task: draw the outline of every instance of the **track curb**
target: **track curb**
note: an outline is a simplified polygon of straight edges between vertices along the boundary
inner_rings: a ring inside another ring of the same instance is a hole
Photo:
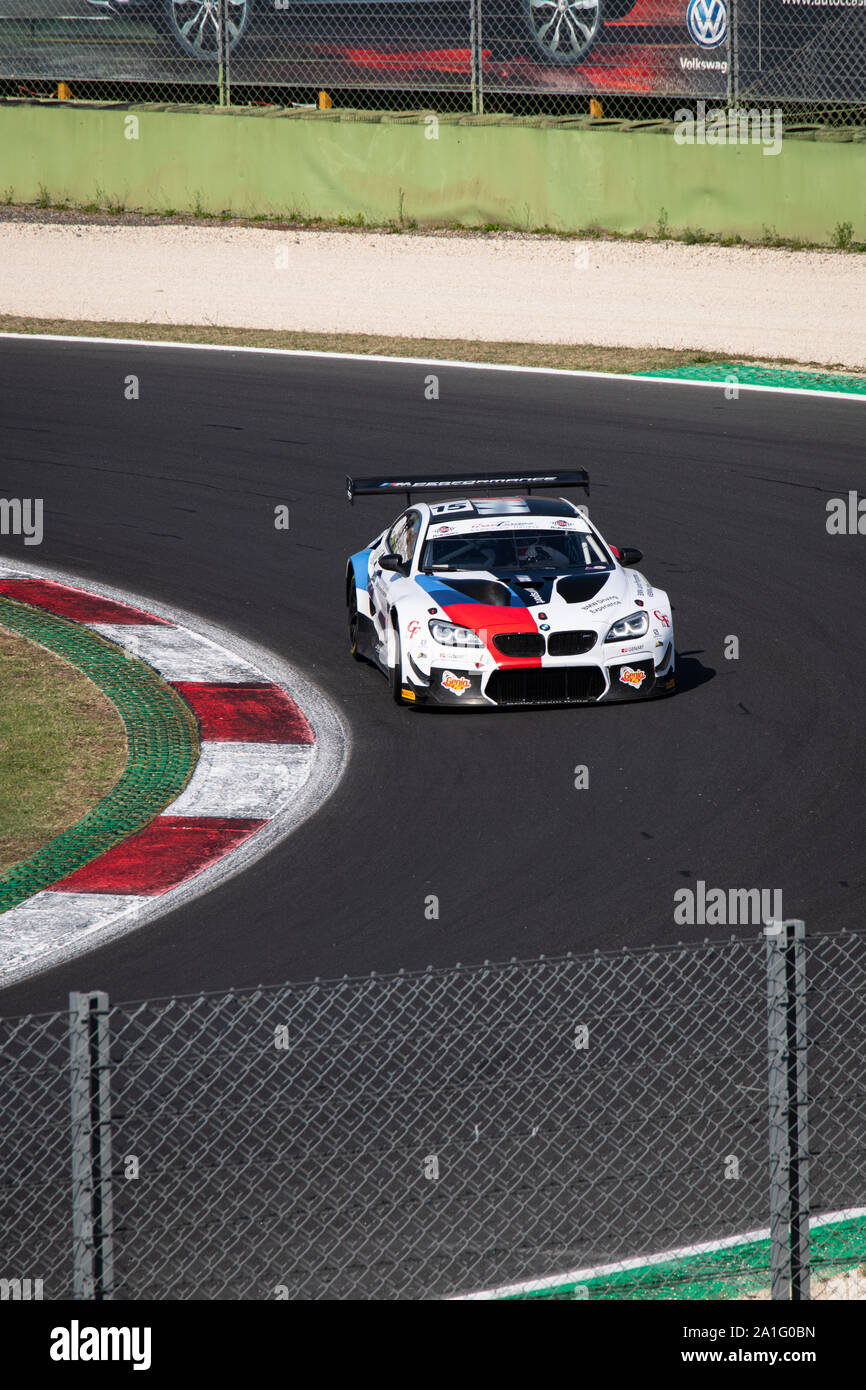
[[[152,800],[145,813],[129,816],[97,851],[80,855],[74,864],[49,852],[55,840],[38,852],[58,870],[29,880],[16,865],[23,889],[4,912],[0,897],[0,985],[8,984],[86,952],[213,888],[252,863],[316,810],[337,784],[347,756],[348,740],[336,713],[322,695],[282,659],[193,616],[63,572],[17,561],[0,560],[0,596],[7,611],[27,609],[34,619],[51,613],[67,635],[71,629],[86,646],[112,653],[132,671],[150,668],[152,681],[188,713],[192,745],[198,728],[197,755],[161,784],[169,789],[159,810]]]
[[[198,760],[198,730],[193,711],[183,697],[160,678],[154,669],[81,623],[71,621],[40,606],[8,597],[0,568],[0,622],[7,629],[42,646],[80,671],[108,698],[124,723],[128,752],[123,772],[110,790],[74,824],[66,828],[27,857],[0,874],[0,914],[87,864],[148,824],[183,791]]]

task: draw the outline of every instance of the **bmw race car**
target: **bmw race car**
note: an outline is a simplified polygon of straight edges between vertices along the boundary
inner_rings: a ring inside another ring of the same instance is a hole
[[[579,472],[347,479],[348,497],[404,492],[410,505],[395,521],[349,559],[346,581],[351,656],[372,661],[386,674],[396,703],[462,706],[537,706],[637,700],[672,692],[675,685],[674,633],[670,599],[633,567],[643,558],[640,550],[608,546],[589,519],[587,508],[561,498],[546,500],[531,495],[540,488],[580,488],[589,493],[589,475]],[[413,493],[436,492],[437,501],[412,502]],[[490,496],[507,489],[528,495]]]

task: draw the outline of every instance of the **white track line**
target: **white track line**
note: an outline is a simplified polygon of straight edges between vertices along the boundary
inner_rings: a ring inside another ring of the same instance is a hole
[[[83,335],[23,334],[2,332],[0,339],[50,341],[137,347],[169,348],[191,350],[259,354],[288,357],[315,358],[399,365],[416,365],[518,373],[531,373],[548,376],[595,379],[630,383],[691,386],[725,390],[726,381],[701,381],[676,377],[645,377],[637,374],[600,372],[587,370],[491,363],[436,358],[410,357],[274,348],[101,337],[90,337]],[[791,387],[738,383],[738,391],[763,392],[828,399],[842,399],[866,402],[866,394]],[[796,366],[778,370],[807,371],[806,367]],[[816,374],[842,375],[825,369],[819,369]]]
[[[458,1295],[447,1301],[472,1301],[498,1299],[573,1284],[578,1284],[628,1270],[644,1268],[706,1254],[710,1254],[741,1245],[769,1239],[771,1231],[767,1228],[704,1243],[682,1247],[653,1255],[632,1258],[604,1265],[591,1267],[508,1286],[504,1286],[467,1295]],[[810,1229],[866,1216],[866,1206],[810,1217]]]

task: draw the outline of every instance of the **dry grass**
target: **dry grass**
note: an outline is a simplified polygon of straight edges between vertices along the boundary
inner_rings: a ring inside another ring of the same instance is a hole
[[[371,334],[323,333],[193,325],[178,325],[115,321],[47,319],[0,314],[0,333],[65,335],[225,346],[283,349],[528,366],[625,374],[723,362],[826,372],[834,369],[821,364],[796,362],[791,359],[765,359],[694,349],[610,347],[588,344],[545,344],[526,342],[397,337]],[[843,369],[847,375],[859,375],[849,369]]]
[[[99,338],[127,338],[145,341],[170,341],[204,344],[454,360],[626,373],[731,360],[730,355],[690,350],[604,347],[580,344],[546,344],[515,342],[484,342],[462,339],[412,338],[346,333],[318,333],[225,327],[47,319],[0,315],[0,332],[30,334],[65,334]]]
[[[33,853],[36,849],[79,820],[118,780],[127,761],[127,742],[123,722],[111,702],[78,670],[34,643],[0,627],[0,873]]]

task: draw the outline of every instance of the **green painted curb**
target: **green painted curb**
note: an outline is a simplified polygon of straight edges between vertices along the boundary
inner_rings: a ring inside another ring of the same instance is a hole
[[[585,1279],[522,1292],[502,1294],[502,1301],[533,1299],[574,1299],[576,1289],[586,1290],[584,1297],[590,1300],[670,1300],[731,1299],[770,1288],[770,1241],[766,1238],[730,1246],[716,1251],[707,1251]],[[856,1217],[813,1226],[811,1233],[811,1274],[813,1280],[823,1280],[866,1263],[866,1217]]]
[[[115,705],[125,724],[129,750],[127,765],[116,784],[80,821],[44,845],[31,856],[0,875],[0,913],[67,876],[145,826],[182,792],[198,759],[198,729],[192,709],[150,668],[86,627],[0,595],[0,623],[68,661],[90,679]]]
[[[637,377],[716,382],[724,384],[734,376],[738,385],[753,385],[824,392],[841,392],[847,394],[866,396],[866,377],[856,377],[831,373],[812,372],[731,362],[686,366],[678,368],[652,370],[631,374]]]

